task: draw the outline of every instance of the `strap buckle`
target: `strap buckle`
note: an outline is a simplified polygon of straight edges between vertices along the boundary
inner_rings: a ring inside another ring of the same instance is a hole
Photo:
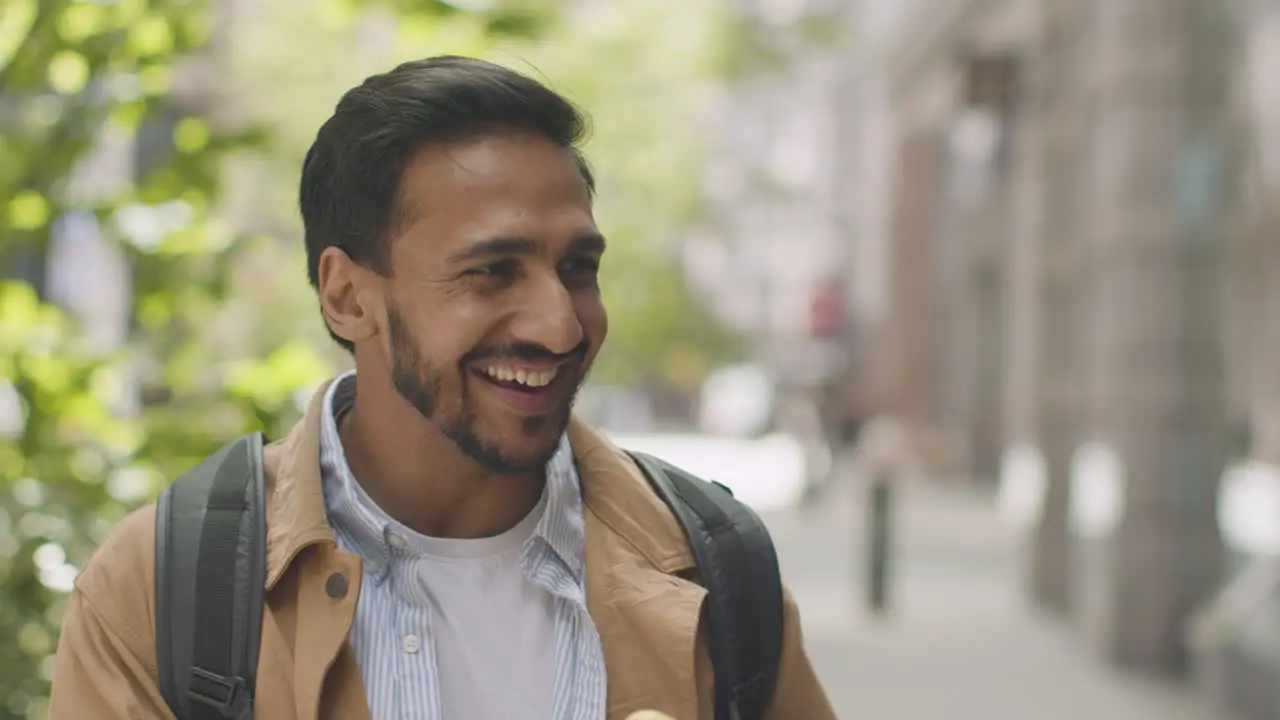
[[[248,696],[246,692],[247,686],[244,680],[239,676],[229,678],[210,672],[198,667],[192,667],[187,694],[188,698],[217,710],[223,717],[232,720],[238,717],[245,708]]]

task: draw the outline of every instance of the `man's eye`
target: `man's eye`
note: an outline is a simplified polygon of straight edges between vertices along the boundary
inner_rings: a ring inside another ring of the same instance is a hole
[[[504,278],[512,276],[516,273],[517,268],[515,262],[511,261],[501,261],[469,269],[464,274],[474,277],[491,277]]]
[[[591,257],[583,257],[567,261],[563,264],[564,272],[575,273],[594,273],[598,271],[600,266],[599,259]]]

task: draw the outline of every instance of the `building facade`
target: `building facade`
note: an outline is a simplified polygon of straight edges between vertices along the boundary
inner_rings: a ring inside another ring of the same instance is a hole
[[[893,389],[887,409],[906,420],[933,471],[1027,485],[1035,501],[1027,519],[1027,592],[1072,620],[1105,657],[1126,665],[1177,674],[1188,666],[1185,627],[1226,581],[1217,502],[1219,479],[1228,463],[1248,455],[1273,461],[1277,450],[1278,287],[1270,162],[1277,102],[1263,71],[1275,50],[1275,10],[1267,3],[1204,3],[1182,0],[1081,3],[1074,0],[936,0],[926,5],[887,1],[864,4],[868,40],[862,174],[857,258],[888,280],[882,293],[864,293]]]

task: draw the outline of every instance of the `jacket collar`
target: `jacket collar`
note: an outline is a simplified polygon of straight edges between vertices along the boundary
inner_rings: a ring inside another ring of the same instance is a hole
[[[695,564],[680,526],[637,468],[619,448],[575,415],[568,427],[569,442],[578,468],[585,509],[601,521],[587,525],[587,546],[592,547],[595,532],[607,531],[619,537],[644,563],[663,573],[672,574],[691,569]],[[337,545],[327,518],[319,461],[321,425],[329,381],[316,391],[304,415],[286,437],[267,446],[264,452],[264,467],[268,481],[266,584],[268,591],[275,586],[297,558],[309,546],[321,544]]]

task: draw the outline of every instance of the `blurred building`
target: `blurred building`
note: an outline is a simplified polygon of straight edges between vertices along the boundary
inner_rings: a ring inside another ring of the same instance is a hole
[[[879,330],[873,351],[890,369],[886,409],[906,421],[923,458],[936,473],[995,479],[1034,486],[1035,509],[1028,521],[1028,590],[1041,604],[1069,616],[1106,657],[1123,664],[1172,673],[1187,669],[1186,622],[1228,582],[1217,512],[1218,482],[1228,462],[1249,455],[1274,460],[1278,450],[1280,289],[1274,210],[1277,95],[1268,76],[1276,58],[1276,8],[1271,2],[1210,3],[1176,0],[1082,3],[1075,0],[868,0],[862,4],[865,47],[856,256],[888,278],[883,293],[862,293],[866,316]],[[1028,451],[1041,458],[1011,478],[1005,459]]]

